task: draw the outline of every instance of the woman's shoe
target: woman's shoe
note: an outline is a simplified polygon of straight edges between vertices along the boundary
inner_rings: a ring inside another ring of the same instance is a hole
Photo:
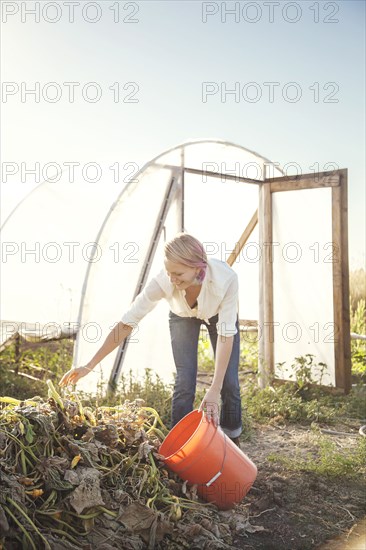
[[[234,437],[236,438],[230,438],[233,443],[240,448],[240,438],[238,437]]]

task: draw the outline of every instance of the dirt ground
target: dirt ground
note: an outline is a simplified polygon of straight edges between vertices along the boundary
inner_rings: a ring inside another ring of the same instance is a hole
[[[259,528],[254,533],[246,532],[242,536],[238,536],[234,547],[247,550],[302,550],[315,549],[326,541],[342,534],[346,534],[366,516],[366,486],[365,479],[354,479],[328,478],[314,473],[290,471],[279,462],[273,462],[267,458],[272,454],[293,457],[298,453],[305,457],[315,449],[315,435],[307,428],[292,425],[290,426],[257,426],[251,440],[242,442],[242,450],[254,461],[258,469],[258,476],[252,488],[236,512],[246,514],[251,524]],[[354,432],[354,436],[328,434],[339,448],[355,444],[357,439],[357,430],[348,428],[348,432]],[[339,549],[346,547],[341,541]],[[335,543],[326,548],[336,548]],[[346,429],[333,427],[332,430]],[[364,548],[357,545],[353,548]],[[361,530],[365,530],[365,522]]]

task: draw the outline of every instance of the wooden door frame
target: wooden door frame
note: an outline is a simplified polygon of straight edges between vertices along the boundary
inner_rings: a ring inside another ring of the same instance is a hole
[[[273,222],[272,215],[272,193],[305,189],[331,188],[332,230],[332,236],[333,248],[335,252],[332,263],[333,281],[333,305],[335,333],[334,349],[335,369],[335,387],[347,394],[351,388],[351,358],[350,335],[349,280],[348,239],[348,215],[347,168],[334,171],[273,178],[264,180],[260,189],[258,213],[259,237],[261,243],[272,243]],[[269,380],[274,377],[274,334],[273,287],[273,269],[272,246],[266,246],[261,257],[259,269],[259,325],[262,329],[262,336],[259,340],[259,383],[261,387],[267,386]]]

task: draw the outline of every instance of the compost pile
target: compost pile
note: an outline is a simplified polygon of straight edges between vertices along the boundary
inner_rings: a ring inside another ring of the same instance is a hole
[[[231,511],[219,512],[215,506],[200,502],[196,494],[196,486],[189,487],[166,469],[157,451],[167,432],[156,411],[146,406],[142,400],[126,401],[122,406],[90,408],[83,407],[75,392],[62,399],[49,381],[49,399],[34,398],[23,402],[7,397],[0,398],[0,466],[1,482],[0,505],[0,550],[23,550],[43,548],[48,550],[81,549],[89,550],[183,548],[218,549],[235,547],[235,536],[260,529],[250,525],[246,515]]]

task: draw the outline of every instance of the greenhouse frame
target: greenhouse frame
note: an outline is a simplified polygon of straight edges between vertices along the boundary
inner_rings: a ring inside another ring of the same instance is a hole
[[[208,256],[226,260],[238,274],[240,287],[239,306],[240,325],[246,335],[255,334],[258,342],[259,384],[265,387],[274,376],[280,380],[293,379],[293,359],[311,354],[315,357],[313,379],[346,393],[351,389],[351,375],[347,209],[347,169],[288,176],[275,163],[248,149],[225,141],[205,139],[186,142],[170,149],[150,161],[123,187],[110,176],[95,184],[71,181],[66,172],[58,182],[50,180],[30,187],[24,184],[3,184],[2,224],[1,229],[2,253],[1,320],[3,346],[18,334],[27,339],[41,340],[75,335],[74,365],[87,363],[151,276],[163,268],[163,244],[179,231],[187,231],[203,242]],[[170,346],[167,303],[160,302],[135,329],[128,341],[109,355],[94,371],[80,381],[78,387],[93,392],[101,379],[115,389],[122,372],[131,370],[138,375],[150,368],[166,381],[174,379],[174,364]]]

